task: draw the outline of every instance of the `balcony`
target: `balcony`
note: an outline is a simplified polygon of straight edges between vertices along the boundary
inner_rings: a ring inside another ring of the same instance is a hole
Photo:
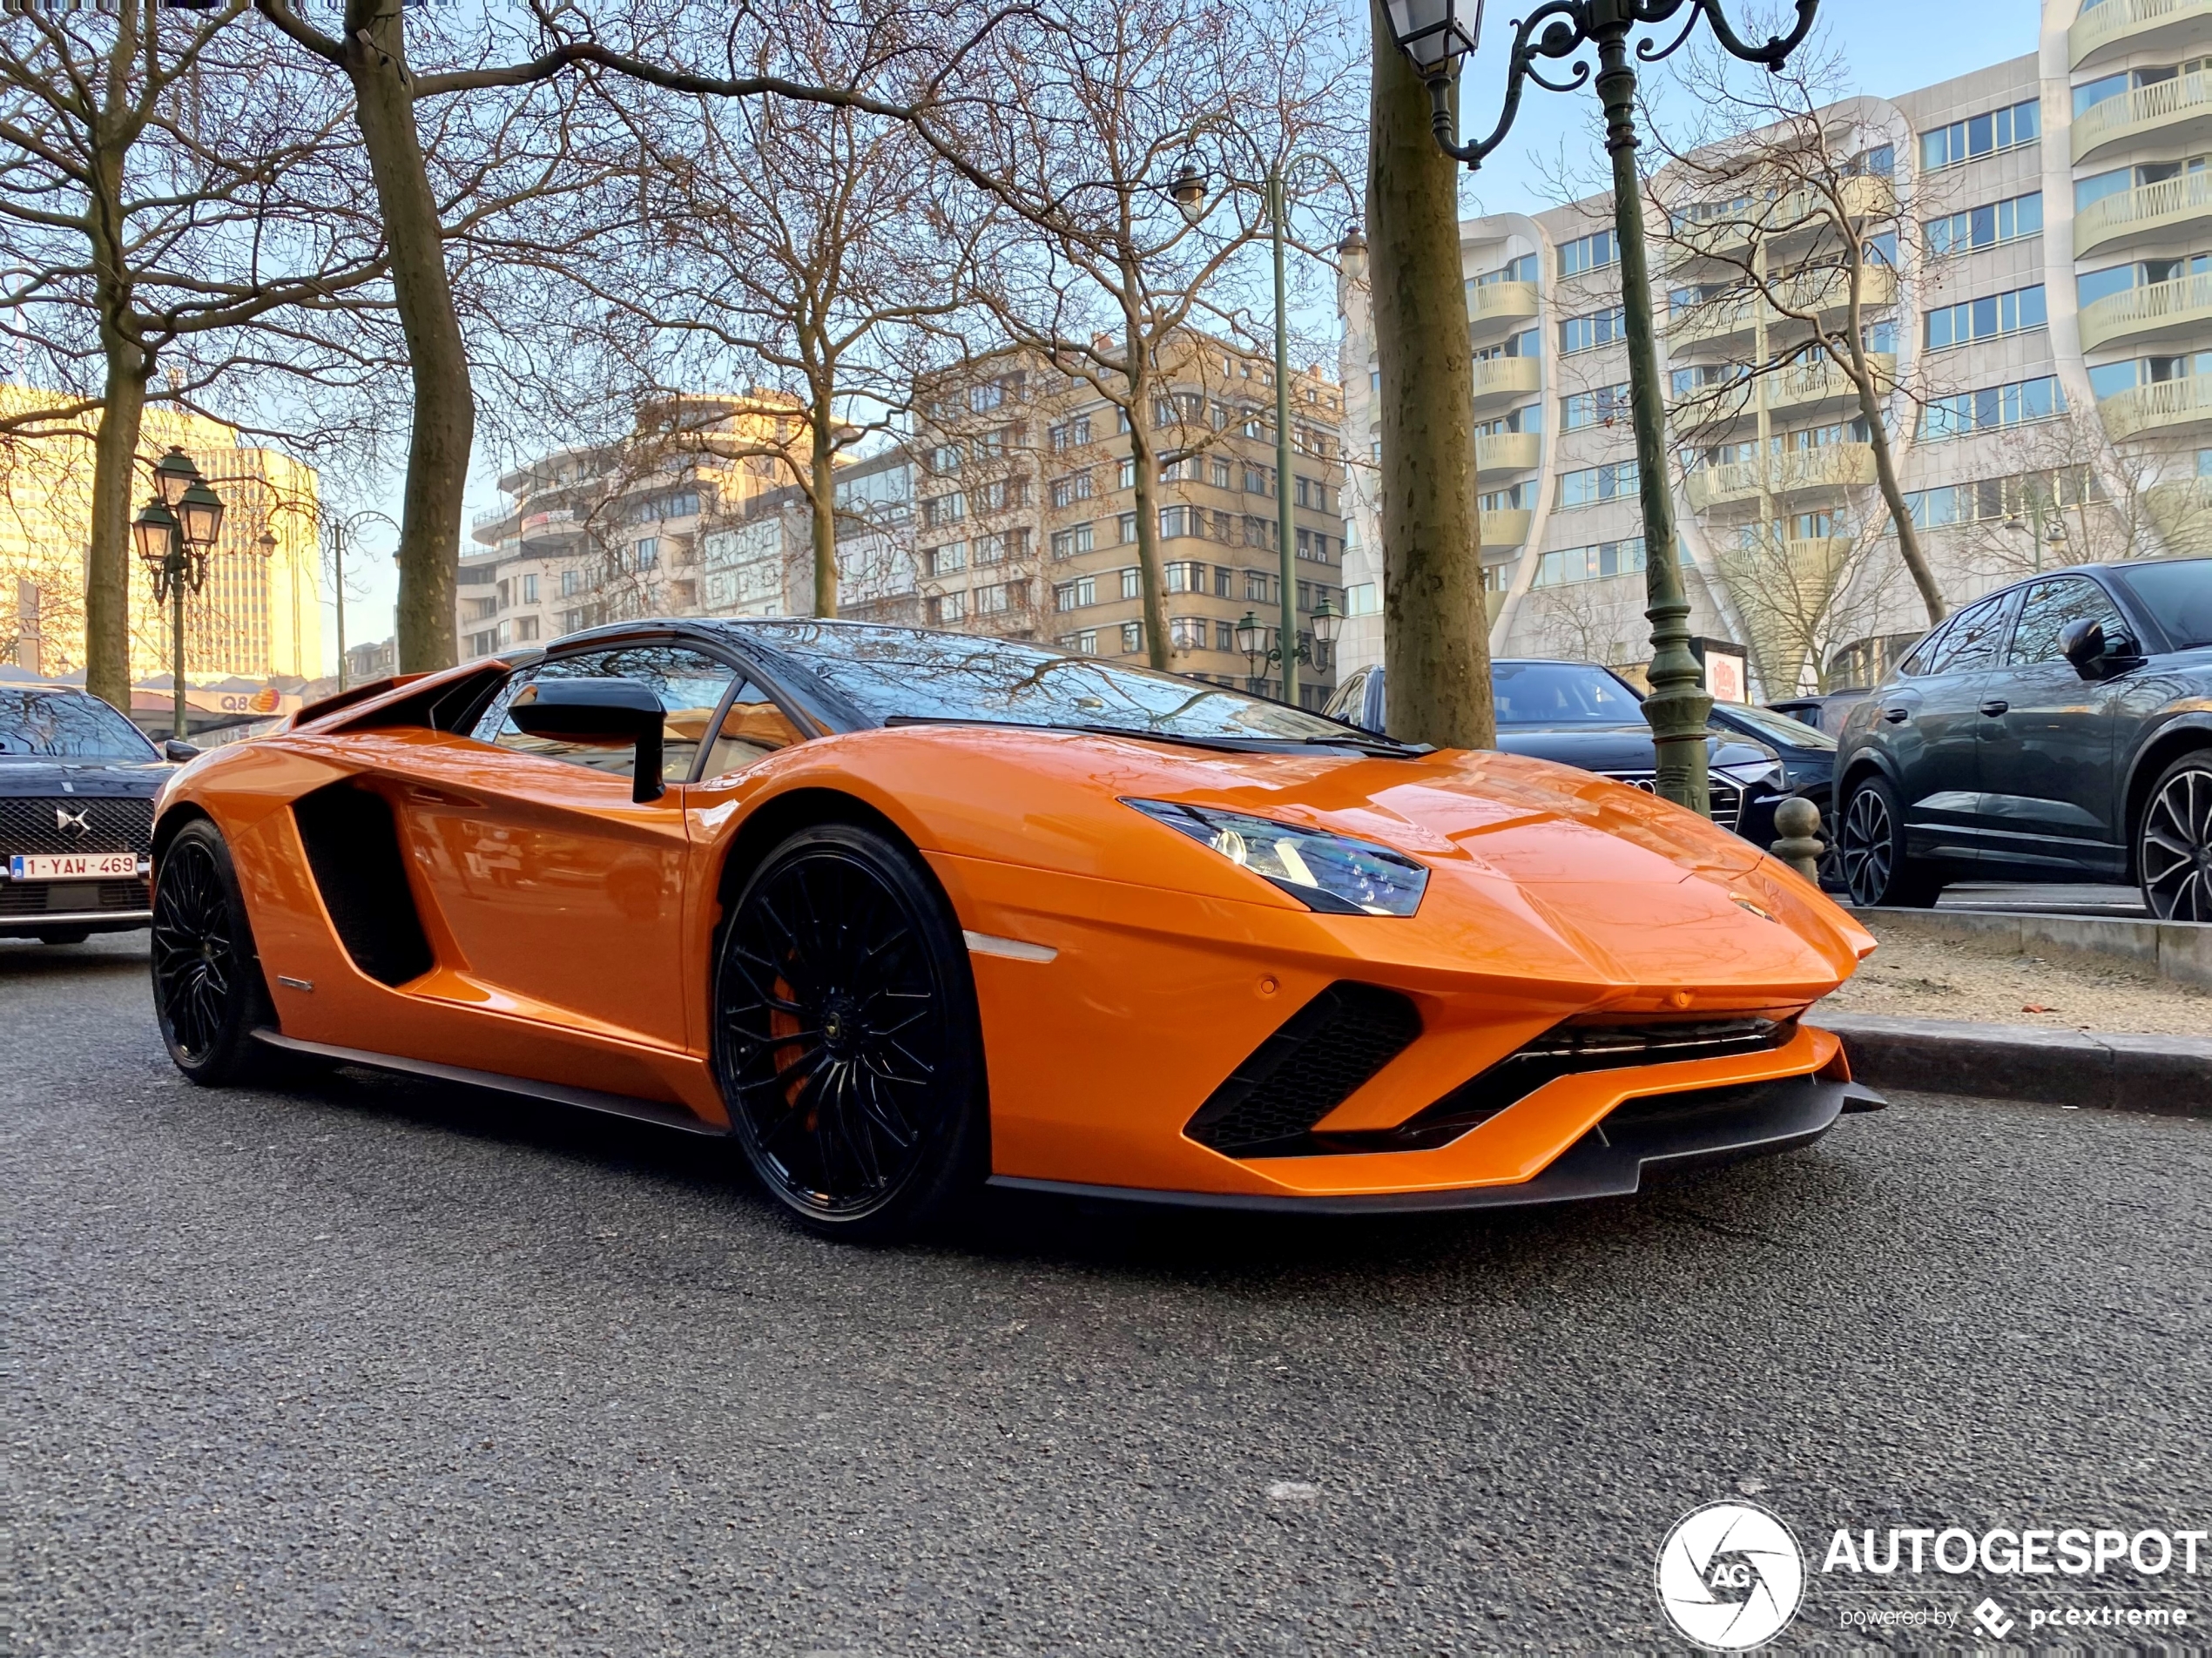
[[[2186,233],[2212,220],[2212,171],[2202,171],[2136,187],[2095,201],[2075,216],[2076,253],[2083,256],[2099,250],[2114,250]]]
[[[2097,407],[2108,436],[2115,441],[2149,433],[2174,433],[2212,424],[2212,375],[2166,381],[2139,386],[2101,400]]]
[[[2212,320],[2212,273],[2133,288],[2100,299],[2080,310],[2079,321],[2082,349],[2088,352],[2116,341],[2147,343],[2195,330]]]
[[[2159,145],[2192,145],[2212,137],[2212,76],[2195,72],[2138,89],[2094,104],[2073,122],[2071,160],[2077,165],[2128,145],[2155,138]],[[2107,0],[2107,4],[2121,3],[2121,0]]]
[[[1762,323],[1769,328],[1792,327],[1795,321],[1757,295],[1746,294],[1735,299],[1716,298],[1682,310],[1671,318],[1666,330],[1669,347],[1676,350],[1692,347],[1717,347],[1751,340]],[[1811,312],[1825,319],[1847,309],[1851,294],[1849,272],[1827,268],[1806,272],[1772,285],[1775,300],[1794,311]],[[1897,289],[1895,273],[1887,266],[1869,264],[1862,271],[1860,304],[1864,310],[1894,305]]]
[[[2196,556],[2212,553],[2212,476],[2199,475],[2153,484],[2145,495],[2148,509],[2169,554]]]
[[[558,550],[582,540],[584,529],[572,509],[550,509],[531,514],[521,519],[519,539],[525,549],[547,551]]]
[[[1758,501],[1762,495],[1784,498],[1804,493],[1871,485],[1876,477],[1871,444],[1843,442],[1693,470],[1688,476],[1686,489],[1692,509],[1700,510]]]
[[[1764,234],[1770,249],[1788,246],[1791,236],[1808,236],[1832,226],[1834,209],[1824,194],[1808,188],[1779,198],[1755,214],[1679,224],[1668,233],[1664,262],[1669,270],[1710,258],[1741,260],[1756,234]],[[1892,218],[1897,209],[1892,180],[1874,174],[1861,174],[1839,180],[1843,208],[1854,222]]]
[[[1534,514],[1527,509],[1508,509],[1481,513],[1480,522],[1480,544],[1486,549],[1497,549],[1521,546],[1527,541]]]
[[[1477,405],[1532,395],[1539,390],[1541,382],[1540,359],[1534,357],[1500,357],[1475,361],[1473,366],[1473,397]]]
[[[2168,50],[2208,38],[2207,22],[2212,22],[2212,0],[2107,0],[2082,12],[2068,30],[2069,68],[2077,69],[2132,51]]]
[[[502,541],[513,538],[516,524],[516,511],[512,504],[478,512],[471,519],[471,537],[483,545],[496,547]]]
[[[1468,311],[1471,328],[1477,335],[1500,327],[1532,321],[1538,313],[1538,287],[1534,282],[1501,281],[1479,285],[1469,291]]]
[[[1849,374],[1825,359],[1764,375],[1759,382],[1757,401],[1742,381],[1719,381],[1669,398],[1669,419],[1688,428],[1717,426],[1754,415],[1762,403],[1769,412],[1812,413],[1825,408],[1856,408],[1858,395],[1856,382]],[[1893,354],[1868,353],[1867,361],[1875,375],[1878,392],[1885,394],[1895,381],[1896,362]]]
[[[1478,472],[1481,475],[1534,469],[1541,464],[1541,435],[1534,432],[1506,432],[1478,435],[1475,441],[1475,455]]]

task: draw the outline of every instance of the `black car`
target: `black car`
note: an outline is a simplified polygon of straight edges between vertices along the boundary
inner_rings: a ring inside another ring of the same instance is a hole
[[[0,687],[0,937],[33,937],[52,944],[79,943],[93,933],[145,927],[150,923],[149,884],[152,799],[171,765],[127,718],[98,698],[67,689]],[[187,758],[195,751],[189,745],[172,744],[166,758]]]
[[[1551,659],[1500,659],[1491,665],[1498,748],[1503,751],[1568,764],[1651,791],[1656,779],[1656,758],[1649,729],[1641,711],[1642,697],[1633,687],[1599,664]],[[1796,789],[1786,781],[1784,763],[1770,745],[1730,728],[1716,728],[1708,740],[1710,810],[1714,821],[1762,846],[1771,844],[1773,810]],[[1384,731],[1385,669],[1372,665],[1348,673],[1324,709],[1325,714],[1372,731]]]
[[[1964,879],[2139,883],[2150,911],[2160,918],[2212,922],[2212,558],[2090,565],[2030,577],[1968,605],[1928,635],[1848,720],[1840,745],[1841,818],[1837,836],[1851,896],[1863,905],[1927,907],[1947,882]]]
[[[1772,700],[1764,704],[1769,710],[1816,728],[1832,739],[1839,735],[1851,710],[1871,693],[1865,688],[1846,688],[1822,694],[1799,696]]]

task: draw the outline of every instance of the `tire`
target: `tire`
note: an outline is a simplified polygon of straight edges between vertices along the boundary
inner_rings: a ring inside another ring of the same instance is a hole
[[[911,854],[876,832],[848,824],[824,824],[799,831],[778,846],[750,877],[721,931],[714,977],[715,1068],[736,1138],[763,1186],[803,1223],[821,1235],[874,1242],[912,1237],[944,1220],[973,1196],[988,1170],[988,1136],[980,1021],[962,934],[940,890]]]
[[[1836,837],[1845,889],[1852,903],[1862,907],[1928,908],[1935,904],[1944,884],[1939,874],[1907,856],[1904,817],[1895,791],[1886,780],[1876,775],[1861,780],[1849,793]]]
[[[91,935],[90,929],[82,927],[49,930],[36,934],[40,943],[53,946],[71,946],[85,942]]]
[[[269,1072],[268,1050],[252,1038],[255,1028],[276,1023],[227,845],[212,823],[199,819],[185,826],[169,844],[155,872],[151,952],[155,1010],[172,1061],[190,1081],[207,1087],[252,1080]]]
[[[2166,768],[2151,788],[2137,832],[2137,868],[2145,905],[2160,920],[2212,922],[2212,750],[2182,755]]]

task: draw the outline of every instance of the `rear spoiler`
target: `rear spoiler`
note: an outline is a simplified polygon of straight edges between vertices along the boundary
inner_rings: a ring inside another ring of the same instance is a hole
[[[354,686],[304,704],[276,730],[287,731],[408,684],[427,676],[417,674],[388,676]]]

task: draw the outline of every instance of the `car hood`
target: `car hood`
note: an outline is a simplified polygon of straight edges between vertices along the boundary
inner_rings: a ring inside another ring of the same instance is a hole
[[[132,762],[18,758],[0,758],[0,797],[50,796],[67,793],[111,797],[152,797],[175,767],[164,761]]]
[[[1599,772],[1650,772],[1656,765],[1650,728],[1640,723],[1615,726],[1510,726],[1499,729],[1496,745],[1501,751],[1544,759]],[[1714,732],[1707,736],[1708,765],[1754,765],[1772,758],[1772,751],[1740,736]]]

